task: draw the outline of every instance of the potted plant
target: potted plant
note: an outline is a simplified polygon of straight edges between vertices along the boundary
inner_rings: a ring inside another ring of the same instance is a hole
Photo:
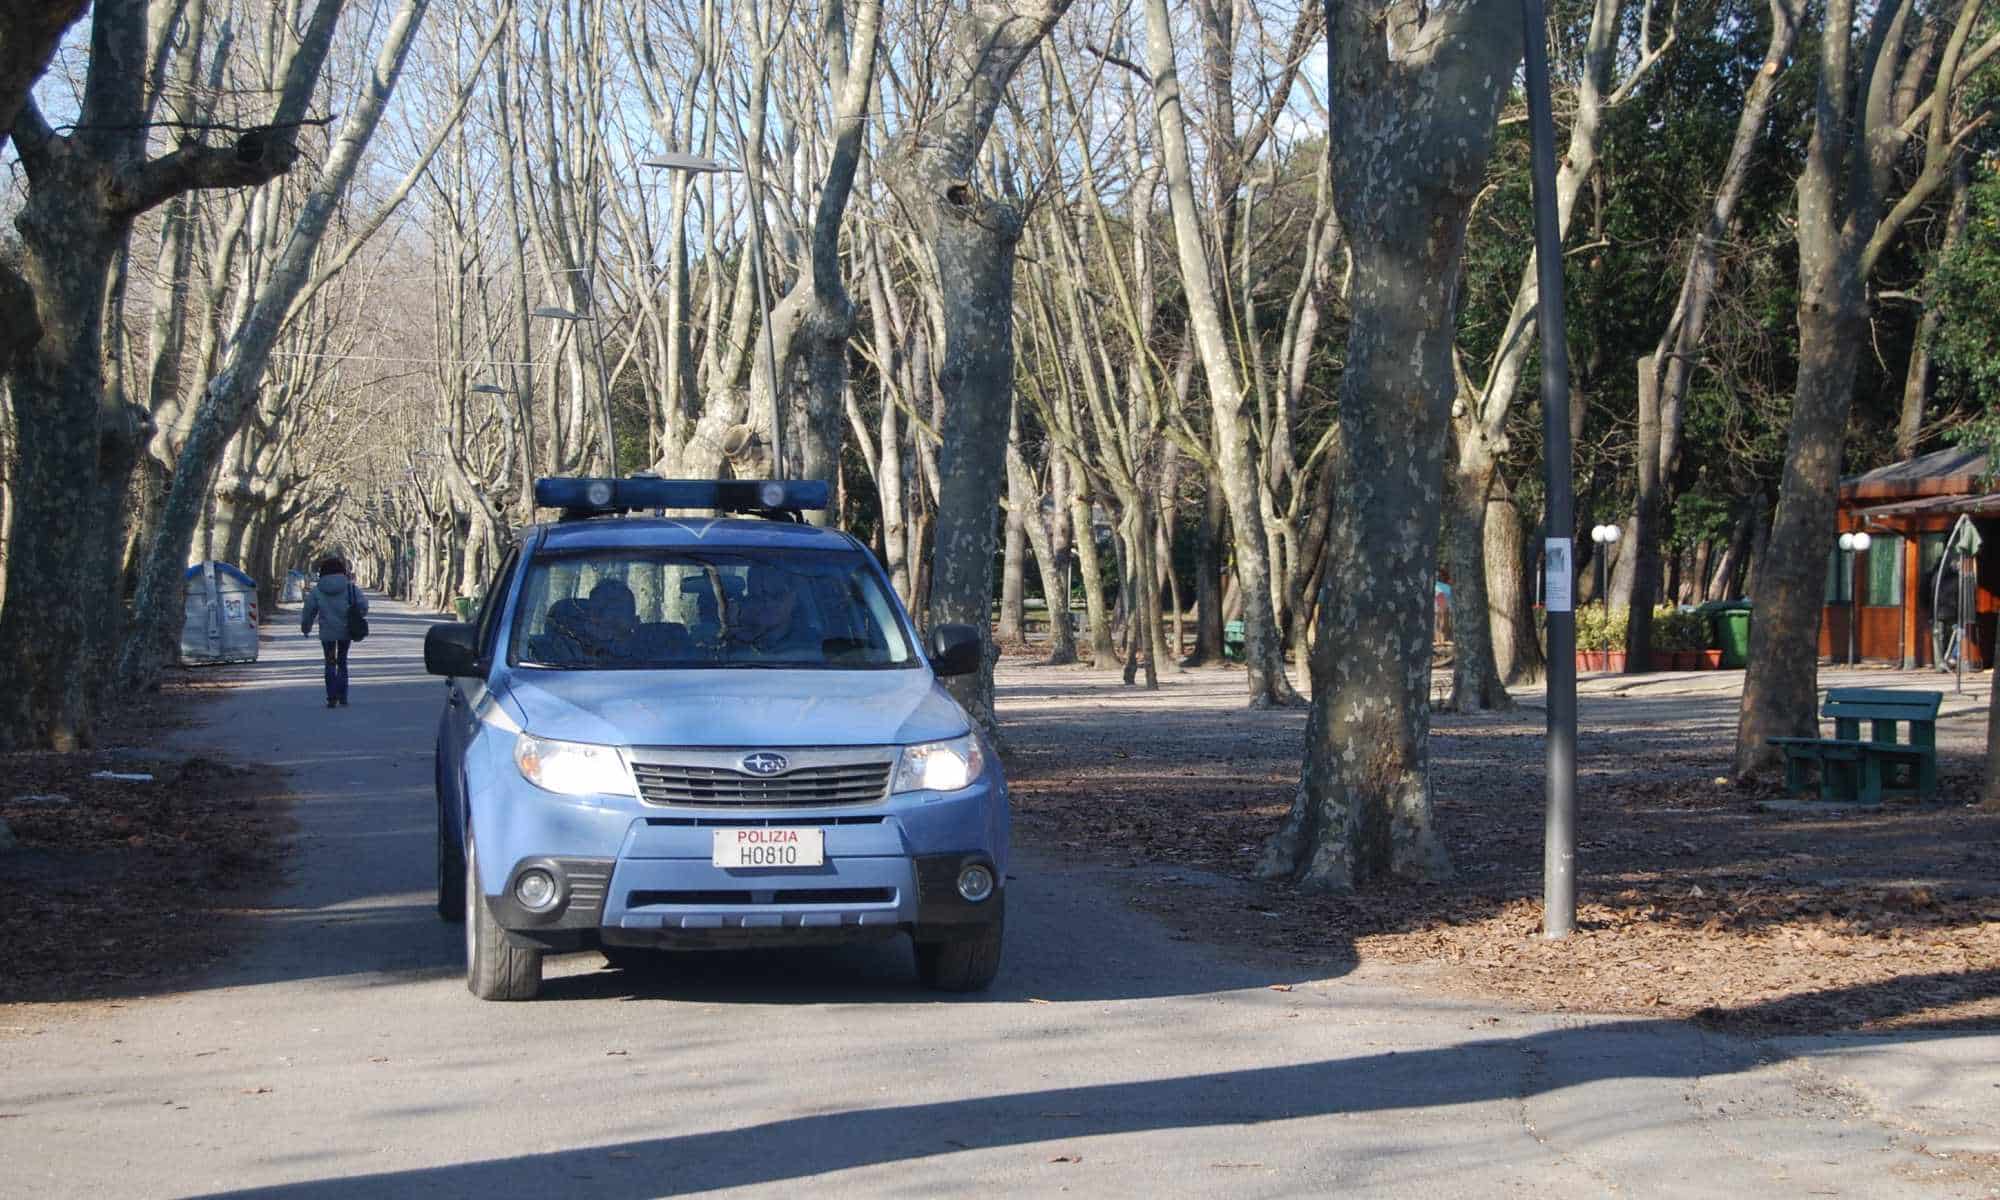
[[[1625,609],[1610,609],[1600,605],[1580,608],[1576,614],[1577,669],[1581,671],[1600,671],[1623,672],[1626,665],[1625,645],[1627,621]]]
[[[1703,664],[1702,646],[1705,641],[1705,623],[1696,613],[1671,606],[1663,606],[1654,610],[1653,641],[1656,662],[1678,670],[1702,669]]]

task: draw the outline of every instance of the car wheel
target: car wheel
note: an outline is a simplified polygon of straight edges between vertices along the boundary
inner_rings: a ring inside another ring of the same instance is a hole
[[[476,863],[476,847],[469,830],[466,841],[464,898],[467,986],[481,1000],[531,1000],[539,993],[543,955],[541,950],[514,946],[493,916],[479,887]]]
[[[446,923],[457,923],[464,920],[466,912],[466,867],[461,848],[456,838],[451,836],[445,816],[442,800],[439,801],[437,816],[436,851],[437,867],[437,898],[436,905],[438,914]]]
[[[1001,955],[1004,921],[1004,909],[989,923],[935,939],[919,936],[913,943],[919,978],[925,986],[941,991],[970,992],[985,990],[997,976]],[[1005,896],[994,897],[993,903],[1002,905]]]

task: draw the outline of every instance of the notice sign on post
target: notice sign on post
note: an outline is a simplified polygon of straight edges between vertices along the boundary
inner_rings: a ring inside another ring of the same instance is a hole
[[[1545,544],[1544,607],[1548,613],[1573,611],[1573,565],[1572,542],[1571,538],[1547,538]]]

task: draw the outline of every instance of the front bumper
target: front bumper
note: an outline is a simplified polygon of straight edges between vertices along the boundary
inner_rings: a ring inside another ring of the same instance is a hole
[[[648,805],[634,800],[572,800],[520,786],[485,812],[475,803],[483,889],[498,923],[521,941],[555,950],[580,949],[594,944],[691,948],[803,943],[929,932],[999,919],[1002,889],[975,905],[957,896],[956,881],[964,865],[982,862],[1004,883],[1007,851],[1007,799],[997,769],[955,793],[912,792],[869,805],[792,809],[696,808]],[[814,827],[825,831],[825,865],[790,869],[723,869],[711,864],[715,829],[743,825]],[[529,912],[514,900],[513,886],[522,870],[547,869],[562,883],[562,901],[544,913]]]

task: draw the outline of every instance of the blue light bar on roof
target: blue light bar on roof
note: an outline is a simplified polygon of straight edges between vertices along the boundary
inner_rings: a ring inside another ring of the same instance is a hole
[[[647,477],[615,479],[566,477],[547,477],[536,480],[535,495],[537,506],[580,513],[628,511],[650,509],[689,509],[736,512],[825,510],[829,503],[829,486],[821,480],[673,480]]]

